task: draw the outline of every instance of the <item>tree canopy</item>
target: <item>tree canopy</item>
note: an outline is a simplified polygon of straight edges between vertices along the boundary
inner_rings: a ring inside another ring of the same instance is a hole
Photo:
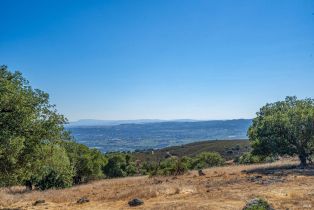
[[[73,184],[77,184],[91,180],[105,177],[103,172],[103,168],[107,163],[107,158],[99,151],[74,142],[64,127],[67,120],[64,116],[58,113],[54,105],[50,104],[48,94],[40,90],[32,88],[29,83],[20,72],[10,72],[6,66],[0,66],[0,169],[0,186],[10,186],[18,184],[25,184],[31,189],[33,185],[39,189],[58,188],[68,187]]]
[[[268,104],[261,108],[248,131],[248,135],[253,147],[253,153],[261,155],[298,155],[302,166],[306,166],[314,150],[314,99],[308,99],[298,100],[297,97],[286,97],[285,101],[280,101]]]
[[[41,90],[31,88],[27,80],[23,78],[21,72],[10,72],[6,66],[0,66],[0,169],[0,178],[2,182],[9,185],[14,184],[19,180],[30,179],[34,168],[36,168],[37,150],[44,144],[61,141],[69,138],[68,133],[65,131],[63,126],[67,119],[62,115],[58,114],[54,105],[49,104],[49,95]]]

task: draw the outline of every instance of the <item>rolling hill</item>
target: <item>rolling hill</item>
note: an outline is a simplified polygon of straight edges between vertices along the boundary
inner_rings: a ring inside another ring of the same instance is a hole
[[[179,121],[163,122],[135,123],[136,122],[130,123],[114,125],[103,125],[95,126],[87,125],[73,126],[73,125],[66,127],[73,135],[77,142],[84,144],[90,147],[97,148],[103,152],[116,151],[130,151],[150,149],[157,149],[200,141],[222,139],[246,139],[247,130],[253,120],[246,119],[240,119],[238,120],[226,120],[204,121],[193,121],[185,122]]]

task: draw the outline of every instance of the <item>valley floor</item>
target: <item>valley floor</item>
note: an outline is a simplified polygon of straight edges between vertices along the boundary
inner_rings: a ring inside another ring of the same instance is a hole
[[[257,197],[265,198],[276,209],[287,209],[291,210],[296,209],[314,209],[314,169],[308,169],[304,170],[296,169],[279,169],[283,167],[297,164],[297,162],[290,160],[282,160],[275,163],[269,164],[242,166],[229,166],[213,168],[204,170],[206,176],[199,176],[196,170],[183,176],[171,177],[138,177],[115,179],[108,179],[99,181],[62,190],[50,190],[42,192],[36,191],[28,193],[22,192],[20,188],[10,189],[0,189],[0,208],[13,209],[114,209],[154,209],[158,210],[165,209],[208,209],[212,210],[219,209],[242,209],[246,202],[252,198]],[[142,206],[129,208],[128,201],[136,197],[141,199],[145,202]],[[91,201],[83,204],[78,204],[76,200],[85,196]],[[34,206],[33,203],[40,199],[46,200],[45,203]],[[273,171],[272,167],[278,168]]]

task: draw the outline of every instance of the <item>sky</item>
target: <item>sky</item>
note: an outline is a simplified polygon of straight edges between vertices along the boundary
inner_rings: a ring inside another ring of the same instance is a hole
[[[282,100],[287,96],[295,95],[300,98],[314,97],[314,0],[142,0],[36,0],[0,0],[0,64],[7,65],[11,71],[20,70],[33,87],[49,92],[51,103],[56,104],[59,112],[63,114],[71,121],[86,119],[121,120],[126,119],[227,119],[252,118],[259,109],[268,102]]]

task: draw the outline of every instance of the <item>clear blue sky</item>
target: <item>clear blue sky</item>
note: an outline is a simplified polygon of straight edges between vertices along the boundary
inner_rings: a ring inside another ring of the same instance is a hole
[[[204,119],[253,118],[257,110],[266,103],[282,99],[288,95],[295,95],[301,98],[308,97],[314,98],[314,0],[308,0],[144,0],[72,0],[52,0],[48,1],[20,0],[0,0],[0,64],[7,64],[11,70],[20,70],[34,87],[47,91],[60,112],[64,114],[72,121],[80,119],[177,119],[181,118]]]

